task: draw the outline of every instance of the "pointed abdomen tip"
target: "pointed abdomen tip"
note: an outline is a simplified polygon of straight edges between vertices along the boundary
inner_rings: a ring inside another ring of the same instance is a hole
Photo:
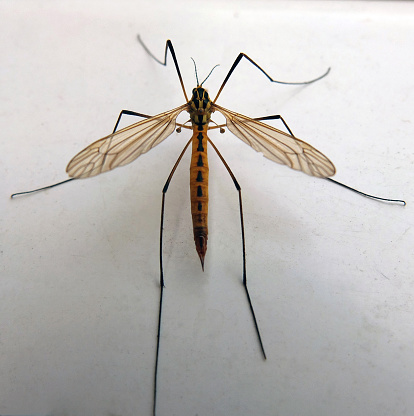
[[[200,235],[195,238],[196,248],[198,254],[201,262],[202,269],[204,272],[204,259],[206,254],[207,248],[207,237],[204,235]]]

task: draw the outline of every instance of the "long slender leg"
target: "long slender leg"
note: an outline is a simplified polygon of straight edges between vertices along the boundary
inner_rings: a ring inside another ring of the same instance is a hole
[[[164,58],[164,62],[161,61],[155,57],[149,49],[144,43],[141,38],[140,35],[136,35],[139,42],[144,49],[155,61],[164,66],[166,66],[167,62],[167,55],[168,49],[169,49],[174,62],[179,79],[185,98],[187,102],[189,101],[185,90],[184,84],[175,53],[171,40],[167,40],[166,43]]]
[[[380,197],[365,193],[349,186],[342,183],[331,178],[323,178],[331,182],[341,186],[345,188],[361,195],[369,198],[387,202],[396,203],[402,203],[405,207],[406,203],[404,200],[397,199],[393,199]],[[262,121],[267,120],[281,120],[285,127],[292,136],[295,137],[292,131],[289,127],[281,115],[272,115],[256,118],[254,120]]]
[[[219,151],[212,141],[208,139],[209,143],[210,143],[224,165],[232,179],[237,190],[239,195],[239,206],[240,210],[241,230],[242,242],[243,264],[243,283],[246,293],[254,324],[263,356],[266,360],[266,355],[263,344],[259,328],[255,314],[250,295],[248,289],[247,283],[246,264],[245,236],[242,203],[241,188],[235,176]]]
[[[272,115],[268,116],[259,117],[251,119],[259,121],[272,120],[281,120],[285,127],[292,136],[295,137],[292,132],[291,130],[281,115]],[[219,128],[222,133],[224,133],[224,129],[226,126],[226,124],[222,124],[214,126],[213,126],[209,128],[210,130]]]
[[[162,256],[163,236],[164,216],[165,200],[165,196],[172,178],[183,156],[191,142],[191,138],[187,143],[182,151],[173,167],[163,188],[162,193],[161,217],[160,226],[160,249],[159,253],[160,263],[160,292],[159,311],[158,320],[157,337],[156,354],[154,372],[153,404],[153,416],[156,416],[157,390],[158,380],[158,365],[159,361],[160,339],[161,328],[162,314],[162,307],[163,295],[165,284],[164,284],[163,261]]]
[[[13,193],[10,198],[14,198],[15,196],[24,195],[37,192],[55,187],[63,184],[78,179],[76,178],[70,178],[63,181],[54,184],[28,191],[21,192],[17,193]],[[129,115],[136,116],[144,118],[150,118],[151,116],[144,114],[135,112],[128,110],[122,110],[119,115],[117,121],[115,125],[112,133],[116,132],[119,124],[123,115]]]
[[[300,82],[287,82],[279,81],[275,80],[271,77],[254,61],[244,53],[240,53],[234,62],[232,66],[222,84],[213,102],[214,103],[216,102],[225,85],[235,69],[242,59],[244,57],[264,74],[271,82],[288,85],[303,85],[310,84],[319,80],[327,76],[330,71],[330,68],[322,75],[314,79],[308,81]]]
[[[287,124],[281,115],[269,115],[271,116],[267,116],[256,118],[253,119],[256,120],[260,121],[271,120],[277,120],[275,119],[281,120],[287,130],[288,130],[289,134],[295,137],[292,131]]]
[[[145,118],[149,118],[152,116],[144,114],[128,110],[122,110],[119,115],[114,127],[112,134],[116,132],[119,124],[123,115],[128,115],[140,117]]]
[[[406,201],[398,199],[392,199],[375,196],[365,193],[342,183],[331,178],[324,178],[327,180],[333,183],[341,186],[365,197],[386,202],[395,203],[399,203],[403,205],[404,206],[406,205]]]
[[[76,179],[77,178],[71,178],[45,187],[39,188],[33,190],[20,192],[11,194],[10,198],[13,198],[20,195],[24,195],[48,189],[58,186]]]

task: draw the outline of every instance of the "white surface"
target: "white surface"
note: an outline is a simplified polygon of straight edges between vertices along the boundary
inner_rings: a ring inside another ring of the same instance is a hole
[[[201,416],[414,415],[413,247],[414,39],[414,3],[215,2],[2,2],[1,8],[1,108],[2,132],[0,328],[0,414],[107,415],[151,415],[158,300],[158,239],[161,190],[171,168],[189,134],[174,135],[133,164],[93,179],[78,181],[35,195],[8,200],[9,194],[65,180],[65,165],[77,151],[111,131],[121,108],[154,115],[184,103],[171,58],[167,69],[153,62],[135,41],[139,32],[155,54],[162,58],[166,38],[172,38],[188,92],[195,84],[191,55],[196,61],[202,79],[216,63],[221,63],[206,84],[213,96],[238,53],[243,50],[277,79],[298,81],[312,78],[333,67],[328,78],[307,87],[273,85],[247,62],[242,62],[220,97],[219,104],[250,116],[282,114],[297,136],[329,155],[338,169],[336,179],[375,195],[407,199],[406,208],[366,199],[323,180],[317,180],[266,160],[229,133],[212,135],[243,188],[250,290],[269,360],[263,362],[241,283],[241,253],[237,193],[219,160],[210,150],[210,231],[205,273],[201,269],[192,238],[188,185],[188,154],[176,174],[168,192],[164,254],[166,285],[159,376],[158,415]]]

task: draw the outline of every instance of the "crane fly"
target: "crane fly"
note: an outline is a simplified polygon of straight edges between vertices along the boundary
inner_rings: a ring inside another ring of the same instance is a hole
[[[237,137],[270,160],[315,177],[326,179],[369,198],[405,204],[405,201],[378,197],[362,192],[329,178],[335,174],[335,168],[332,162],[322,153],[307,143],[295,137],[287,124],[280,115],[252,118],[237,113],[220,106],[216,102],[227,82],[235,69],[243,58],[247,60],[265,75],[271,82],[292,85],[302,85],[314,83],[328,75],[330,68],[322,75],[307,82],[285,82],[274,80],[254,61],[243,53],[239,54],[225,78],[213,101],[203,85],[212,72],[200,83],[196,72],[197,86],[193,88],[191,98],[188,99],[172,42],[167,40],[163,62],[157,59],[138,36],[138,40],[147,53],[160,64],[166,66],[168,50],[172,57],[186,102],[181,106],[154,116],[138,113],[128,110],[122,110],[111,134],[91,144],[72,158],[66,169],[70,179],[48,186],[30,191],[15,193],[12,197],[51,188],[72,180],[92,177],[130,163],[162,142],[176,130],[191,129],[192,134],[173,167],[162,191],[160,235],[160,293],[153,395],[153,416],[156,412],[158,369],[164,284],[164,276],[162,255],[165,196],[172,178],[184,154],[191,143],[192,151],[190,170],[190,196],[195,246],[203,269],[207,249],[208,233],[208,179],[209,171],[207,153],[207,146],[211,145],[231,177],[238,192],[241,227],[243,267],[243,283],[263,358],[267,358],[247,285],[245,243],[241,188],[235,176],[221,154],[208,135],[209,130],[218,129],[223,133],[225,126]],[[123,115],[130,115],[145,118],[139,122],[118,130],[118,126]],[[282,131],[264,123],[267,120],[280,120],[289,133]],[[220,112],[225,117],[225,124],[219,126],[211,119],[214,112]],[[189,112],[189,120],[183,124],[177,122],[177,117],[183,112]]]

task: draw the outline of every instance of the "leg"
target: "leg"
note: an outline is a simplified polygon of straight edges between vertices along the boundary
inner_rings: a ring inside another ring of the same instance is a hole
[[[16,193],[12,194],[10,198],[14,198],[16,196],[23,195],[40,191],[52,188],[63,184],[77,179],[75,178],[71,178],[60,182],[44,187],[33,190]],[[150,118],[151,116],[135,112],[128,110],[122,110],[120,113],[112,133],[115,133],[117,129],[121,119],[123,115],[129,115],[141,117],[146,118]]]
[[[261,117],[257,118],[254,118],[254,120],[262,121],[267,120],[271,120],[280,119],[291,136],[295,137],[293,133],[281,115],[272,115],[270,116]]]
[[[122,110],[119,115],[116,123],[113,130],[112,134],[116,132],[119,124],[123,115],[128,115],[140,117],[145,118],[150,118],[151,116],[144,114],[139,113],[128,110]]]
[[[295,137],[285,121],[284,120],[282,116],[278,115],[272,115],[270,116],[259,117],[257,118],[253,118],[253,120],[261,121],[268,120],[273,120],[280,119],[291,136]],[[221,133],[224,133],[225,131],[226,124],[222,124],[218,125],[216,123],[216,126],[209,127],[209,130],[219,128]]]
[[[230,168],[223,157],[214,144],[209,138],[208,140],[218,155],[220,159],[226,168],[234,183],[239,195],[240,218],[241,222],[242,247],[243,259],[243,283],[246,293],[249,305],[252,315],[255,327],[259,342],[263,355],[264,359],[266,359],[266,356],[259,329],[257,321],[247,286],[246,262],[245,243],[244,223],[243,216],[242,201],[241,192],[241,188],[236,179]]]
[[[28,191],[21,192],[17,193],[13,193],[10,197],[10,198],[14,198],[16,196],[29,194],[48,189],[61,185],[65,183],[77,179],[75,178],[70,178],[58,183],[57,183],[44,187]]]
[[[160,290],[159,313],[158,320],[157,337],[156,354],[154,372],[153,406],[153,416],[156,416],[156,401],[157,395],[158,373],[159,352],[160,348],[160,335],[161,329],[162,309],[163,293],[165,285],[164,284],[163,263],[162,256],[163,234],[164,217],[165,199],[165,195],[167,191],[172,178],[183,156],[191,142],[191,138],[187,143],[177,160],[171,171],[169,176],[163,188],[162,193],[161,219],[160,226],[160,250],[159,254],[160,258]]]
[[[324,178],[327,180],[331,182],[341,186],[354,192],[366,197],[386,202],[395,203],[400,203],[404,206],[406,205],[406,201],[398,199],[394,199],[384,198],[376,196],[371,195],[360,191],[342,183],[330,178]]]
[[[179,68],[178,63],[172,43],[170,40],[167,40],[166,43],[164,58],[164,62],[161,61],[155,57],[143,42],[140,37],[140,35],[137,36],[139,42],[144,49],[155,61],[164,66],[166,66],[167,62],[167,55],[168,49],[169,49],[174,62],[179,79],[185,98],[186,102],[188,102],[189,101],[186,93],[181,73]]]
[[[335,180],[331,178],[323,178],[331,182],[341,186],[354,192],[366,197],[382,201],[394,203],[402,203],[405,207],[406,203],[404,200],[384,198],[371,195],[360,191],[342,183]],[[273,115],[269,116],[262,117],[256,118],[253,119],[255,120],[261,121],[268,120],[273,120],[280,119],[291,136],[295,137],[293,133],[287,124],[284,120],[282,116],[278,115]]]
[[[240,53],[234,62],[231,68],[221,86],[213,102],[215,103],[225,85],[235,69],[242,59],[244,57],[265,75],[271,82],[283,84],[294,85],[303,85],[310,84],[319,80],[327,76],[330,71],[330,67],[323,75],[309,81],[299,82],[287,82],[279,81],[275,80],[268,75],[260,66],[244,53]]]

